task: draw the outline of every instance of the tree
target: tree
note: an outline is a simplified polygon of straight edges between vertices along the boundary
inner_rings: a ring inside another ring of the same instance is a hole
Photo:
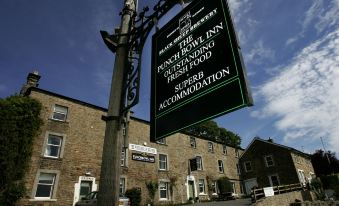
[[[321,176],[328,175],[334,173],[339,173],[339,161],[336,157],[334,152],[329,151],[325,152],[322,150],[316,150],[316,152],[315,153],[311,155],[311,161],[315,172],[317,176]]]
[[[33,138],[38,134],[40,126],[42,125],[42,121],[40,117],[41,105],[38,101],[29,97],[15,96],[11,96],[5,99],[0,99],[0,169],[0,205],[15,205],[15,202],[25,194],[24,177],[26,171],[28,167],[32,152]]]
[[[194,126],[190,127],[184,131],[190,134],[198,136],[209,140],[218,142],[224,144],[231,145],[237,147],[239,147],[241,143],[241,137],[228,130],[224,128],[219,127],[215,121],[210,120]]]

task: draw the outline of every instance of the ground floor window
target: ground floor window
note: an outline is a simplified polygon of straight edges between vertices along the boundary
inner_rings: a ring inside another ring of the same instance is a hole
[[[204,194],[205,194],[205,183],[204,179],[199,179],[199,193]]]
[[[42,198],[51,199],[53,195],[53,191],[55,183],[56,174],[52,173],[41,173],[40,172],[35,195],[35,198]]]
[[[275,175],[271,175],[270,174],[269,179],[271,186],[279,186],[280,182],[279,181],[279,177],[276,173]]]
[[[79,195],[80,199],[84,197],[90,193],[91,191],[92,193],[92,181],[81,181],[80,186],[80,193]]]
[[[124,196],[125,192],[125,187],[126,189],[125,184],[126,186],[125,182],[126,182],[125,178],[120,178],[120,185],[119,192],[120,196]]]
[[[168,182],[160,181],[159,184],[159,192],[160,200],[169,200]]]

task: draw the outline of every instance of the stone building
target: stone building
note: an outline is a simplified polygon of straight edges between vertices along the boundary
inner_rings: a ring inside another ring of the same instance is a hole
[[[30,73],[27,79],[27,83],[20,92],[42,102],[42,110],[41,117],[44,122],[40,134],[34,140],[34,146],[30,166],[25,178],[28,195],[20,201],[20,205],[66,205],[72,205],[82,197],[91,191],[97,191],[99,187],[101,160],[105,127],[105,123],[101,118],[106,115],[107,109],[78,100],[38,88],[37,83],[40,77],[37,73]],[[208,199],[217,193],[216,180],[221,177],[227,177],[233,182],[233,192],[239,195],[243,193],[238,163],[239,157],[244,151],[240,148],[235,148],[228,145],[224,145],[181,133],[174,134],[156,143],[150,142],[149,132],[150,128],[147,121],[132,117],[129,123],[128,143],[122,149],[120,188],[121,193],[130,188],[136,187],[141,189],[142,197],[142,204],[149,203],[148,192],[145,185],[145,181],[154,181],[160,183],[155,198],[156,203],[167,203],[171,202],[178,203],[185,202],[190,198]],[[196,160],[197,171],[190,171],[189,163],[190,159]]]
[[[241,165],[242,178],[244,183],[246,194],[250,194],[252,188],[256,186],[260,188],[281,185],[285,185],[299,183],[306,185],[310,180],[314,174],[313,166],[312,165],[310,155],[304,153],[293,148],[274,143],[272,139],[266,140],[256,137],[253,140],[240,158],[239,164]]]

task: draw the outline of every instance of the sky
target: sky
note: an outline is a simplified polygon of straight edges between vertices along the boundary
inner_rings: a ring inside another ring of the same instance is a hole
[[[339,153],[339,0],[263,0],[259,1],[241,0],[228,0],[237,32],[254,102],[254,106],[241,109],[215,119],[218,125],[234,132],[242,138],[242,147],[246,148],[255,136],[265,139],[271,138],[277,143],[286,145],[307,153],[312,153],[317,149],[324,149]],[[19,92],[26,79],[28,73],[37,70],[42,77],[39,83],[39,88],[107,108],[115,55],[107,49],[101,38],[99,31],[105,30],[112,34],[114,29],[120,25],[120,13],[124,1],[110,0],[93,1],[89,0],[30,0],[2,0],[0,6],[0,99]],[[153,29],[147,40],[143,51],[140,102],[132,109],[135,117],[149,121],[150,110],[151,37],[154,33]],[[184,7],[178,4],[158,22],[161,27]],[[139,0],[139,12],[145,5],[150,8],[149,14],[157,1],[147,0]],[[321,142],[321,136],[324,142],[324,148]]]

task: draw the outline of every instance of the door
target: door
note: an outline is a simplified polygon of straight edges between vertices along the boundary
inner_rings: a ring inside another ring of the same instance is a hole
[[[80,186],[80,190],[79,197],[80,199],[84,197],[90,193],[91,191],[92,193],[92,181],[81,181]]]
[[[249,179],[244,181],[245,185],[246,194],[249,195],[251,194],[251,191],[253,187],[258,187],[257,180],[256,178],[252,178],[254,179]]]
[[[188,185],[189,195],[188,199],[192,198],[193,200],[195,196],[194,184],[194,181],[188,181]]]

